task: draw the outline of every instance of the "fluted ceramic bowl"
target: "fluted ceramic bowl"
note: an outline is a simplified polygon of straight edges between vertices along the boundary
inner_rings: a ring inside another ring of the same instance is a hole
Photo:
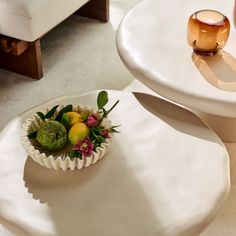
[[[29,139],[27,135],[39,129],[43,121],[36,114],[27,119],[23,125],[22,129],[21,136],[22,143],[26,151],[31,158],[42,166],[53,169],[58,170],[62,169],[63,170],[70,170],[81,169],[89,166],[96,163],[98,161],[103,158],[105,154],[108,150],[112,140],[112,137],[106,138],[104,143],[101,144],[101,146],[96,148],[96,151],[92,152],[91,156],[86,157],[82,156],[82,159],[78,158],[73,158],[69,157],[69,146],[67,145],[62,150],[53,152],[51,151],[47,151],[40,146],[35,139]],[[90,112],[91,114],[96,110],[91,108],[80,105],[73,105],[73,111],[80,112]],[[111,122],[106,119],[105,124],[109,126]],[[47,108],[44,112],[48,112],[50,108]],[[59,108],[55,113],[57,116]],[[64,108],[60,105],[60,109]]]

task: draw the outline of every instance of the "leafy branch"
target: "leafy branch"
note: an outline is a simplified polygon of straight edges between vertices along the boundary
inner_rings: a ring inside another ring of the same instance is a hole
[[[106,118],[110,112],[114,109],[119,102],[119,100],[117,100],[113,106],[108,110],[107,110],[104,108],[107,103],[108,103],[109,99],[108,100],[108,95],[107,91],[104,91],[104,90],[100,92],[99,93],[97,97],[97,100],[98,112],[102,113],[102,117],[99,123],[98,124],[98,125],[102,122],[103,118]]]

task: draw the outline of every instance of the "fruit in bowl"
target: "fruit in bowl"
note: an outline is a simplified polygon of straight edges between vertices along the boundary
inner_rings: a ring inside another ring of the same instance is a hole
[[[79,122],[77,123],[76,123],[71,127],[69,131],[68,136],[70,143],[74,145],[80,141],[84,141],[84,140],[89,134],[89,129],[85,123]]]
[[[57,105],[52,108],[47,108],[46,112],[39,111],[32,117],[26,120],[22,130],[22,138],[23,144],[30,157],[40,164],[49,168],[66,170],[67,169],[81,169],[95,163],[104,156],[111,142],[111,140],[114,132],[119,132],[115,129],[119,126],[112,126],[110,121],[108,119],[108,115],[120,101],[117,101],[110,109],[106,110],[105,107],[108,101],[108,93],[105,91],[100,91],[97,97],[97,110],[81,105],[74,105],[70,104],[65,106],[61,105]]]
[[[56,121],[49,121],[43,123],[37,133],[36,138],[37,142],[44,148],[47,150],[52,151],[57,151],[63,148],[65,145],[67,141],[67,131],[65,127],[60,122]]]

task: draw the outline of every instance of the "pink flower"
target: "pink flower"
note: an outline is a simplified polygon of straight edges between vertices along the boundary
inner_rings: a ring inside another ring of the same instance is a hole
[[[84,141],[80,141],[80,139],[77,143],[73,148],[73,150],[80,152],[83,156],[89,156],[93,153],[92,152],[94,146],[93,142],[92,144],[91,141],[89,137],[86,137]]]
[[[98,119],[95,114],[91,115],[87,118],[87,120],[86,124],[88,127],[92,127],[96,125],[98,121]]]
[[[109,134],[108,130],[103,130],[101,133],[101,135],[105,138],[109,138]]]

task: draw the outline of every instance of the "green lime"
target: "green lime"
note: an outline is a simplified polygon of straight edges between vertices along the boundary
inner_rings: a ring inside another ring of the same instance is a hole
[[[36,138],[40,145],[47,150],[52,151],[57,151],[63,148],[65,145],[67,141],[67,131],[64,125],[57,121],[48,121],[44,123],[43,123],[39,130],[38,131]]]

